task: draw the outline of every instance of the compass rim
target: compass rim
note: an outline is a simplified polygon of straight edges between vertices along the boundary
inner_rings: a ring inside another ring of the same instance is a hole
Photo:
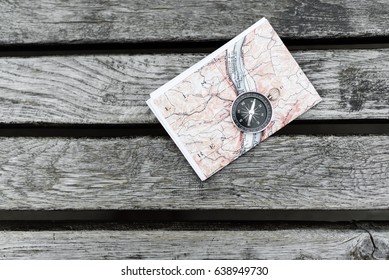
[[[262,131],[267,128],[267,127],[270,123],[272,119],[273,113],[273,108],[271,103],[269,99],[263,94],[258,92],[253,91],[249,91],[241,94],[236,97],[231,106],[231,111],[230,115],[233,123],[235,127],[239,129],[240,131],[248,133],[257,133]],[[265,106],[267,115],[265,120],[263,124],[262,123],[259,127],[253,128],[249,128],[240,124],[237,119],[236,114],[237,114],[236,109],[236,108],[240,101],[252,97],[256,98],[262,102]]]

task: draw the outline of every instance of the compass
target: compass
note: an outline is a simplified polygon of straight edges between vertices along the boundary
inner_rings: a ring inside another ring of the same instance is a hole
[[[246,92],[239,95],[234,101],[232,105],[231,111],[231,115],[233,122],[237,128],[244,132],[254,133],[259,132],[263,130],[267,127],[271,120],[272,116],[272,106],[270,102],[266,96],[260,93],[254,92]]]

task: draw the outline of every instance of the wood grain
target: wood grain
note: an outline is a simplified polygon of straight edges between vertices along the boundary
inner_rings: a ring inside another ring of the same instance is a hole
[[[112,231],[107,230],[53,231],[0,231],[0,259],[386,259],[389,253],[389,232],[387,226],[380,228],[379,233],[370,227],[341,227],[335,226],[309,227],[301,226],[297,228],[265,228],[232,230],[210,230],[198,228],[197,230],[174,230],[166,229],[150,230],[140,229]]]
[[[171,139],[163,138],[140,137],[136,138],[93,139],[39,138],[0,138],[0,210],[109,209],[323,209],[358,209],[362,210],[377,209],[388,209],[389,185],[389,136],[274,136],[229,165],[202,184]]]
[[[388,22],[389,2],[380,0],[369,1],[345,0],[341,1],[329,0],[319,0],[315,1],[303,0],[240,1],[207,0],[191,1],[165,0],[156,2],[149,0],[127,0],[105,1],[84,0],[71,2],[62,0],[44,1],[31,8],[31,2],[26,0],[7,0],[0,3],[1,16],[0,44],[73,44],[119,42],[190,41],[223,40],[230,39],[264,16],[268,18],[280,35],[285,38],[322,38],[389,36]]]
[[[0,58],[0,123],[52,123],[56,124],[67,123],[77,124],[106,123],[114,124],[127,123],[157,123],[156,119],[145,103],[151,92],[202,58],[205,54],[167,54],[163,55],[111,55],[21,58]],[[389,119],[389,49],[378,49],[376,50],[325,50],[292,52],[294,56],[323,98],[323,102],[299,118],[311,120],[346,119]]]

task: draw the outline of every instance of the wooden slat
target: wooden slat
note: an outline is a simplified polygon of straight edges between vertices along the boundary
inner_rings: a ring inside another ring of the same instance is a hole
[[[231,38],[265,15],[283,38],[321,38],[387,36],[389,20],[387,16],[389,12],[389,5],[387,1],[368,1],[346,0],[342,1],[328,0],[312,1],[306,0],[292,1],[286,0],[252,1],[201,0],[194,2],[174,0],[154,1],[123,0],[111,1],[101,1],[87,0],[70,2],[61,0],[44,1],[32,8],[30,1],[24,0],[20,1],[8,0],[0,3],[1,16],[0,43],[4,44],[43,43],[69,43],[74,44],[104,42],[136,42],[188,40],[192,41],[203,40],[223,40]]]
[[[389,251],[389,233],[387,227],[377,232],[370,228],[372,240],[367,230],[361,228],[333,227],[312,228],[301,226],[298,228],[285,228],[281,229],[277,227],[264,229],[215,230],[144,230],[140,229],[117,231],[98,230],[64,231],[0,231],[0,259],[385,259]]]
[[[26,58],[0,58],[0,123],[29,123],[42,122],[59,124],[64,123],[157,123],[156,119],[145,103],[151,92],[202,58],[203,54],[168,54],[164,55],[112,55]],[[292,52],[295,57],[323,98],[323,102],[299,118],[311,120],[344,119],[389,119],[389,113],[389,49],[379,49],[377,50],[325,50]]]
[[[388,209],[389,189],[389,136],[274,136],[269,139],[219,172],[203,183],[198,178],[171,139],[145,137],[126,139],[3,138],[0,139],[0,187],[0,209],[28,210],[79,209],[323,209]]]

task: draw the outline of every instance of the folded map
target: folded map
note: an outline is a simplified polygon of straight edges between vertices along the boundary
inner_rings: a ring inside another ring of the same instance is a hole
[[[212,53],[152,93],[147,103],[201,180],[205,180],[296,118],[322,100],[308,79],[267,20],[263,18]]]

